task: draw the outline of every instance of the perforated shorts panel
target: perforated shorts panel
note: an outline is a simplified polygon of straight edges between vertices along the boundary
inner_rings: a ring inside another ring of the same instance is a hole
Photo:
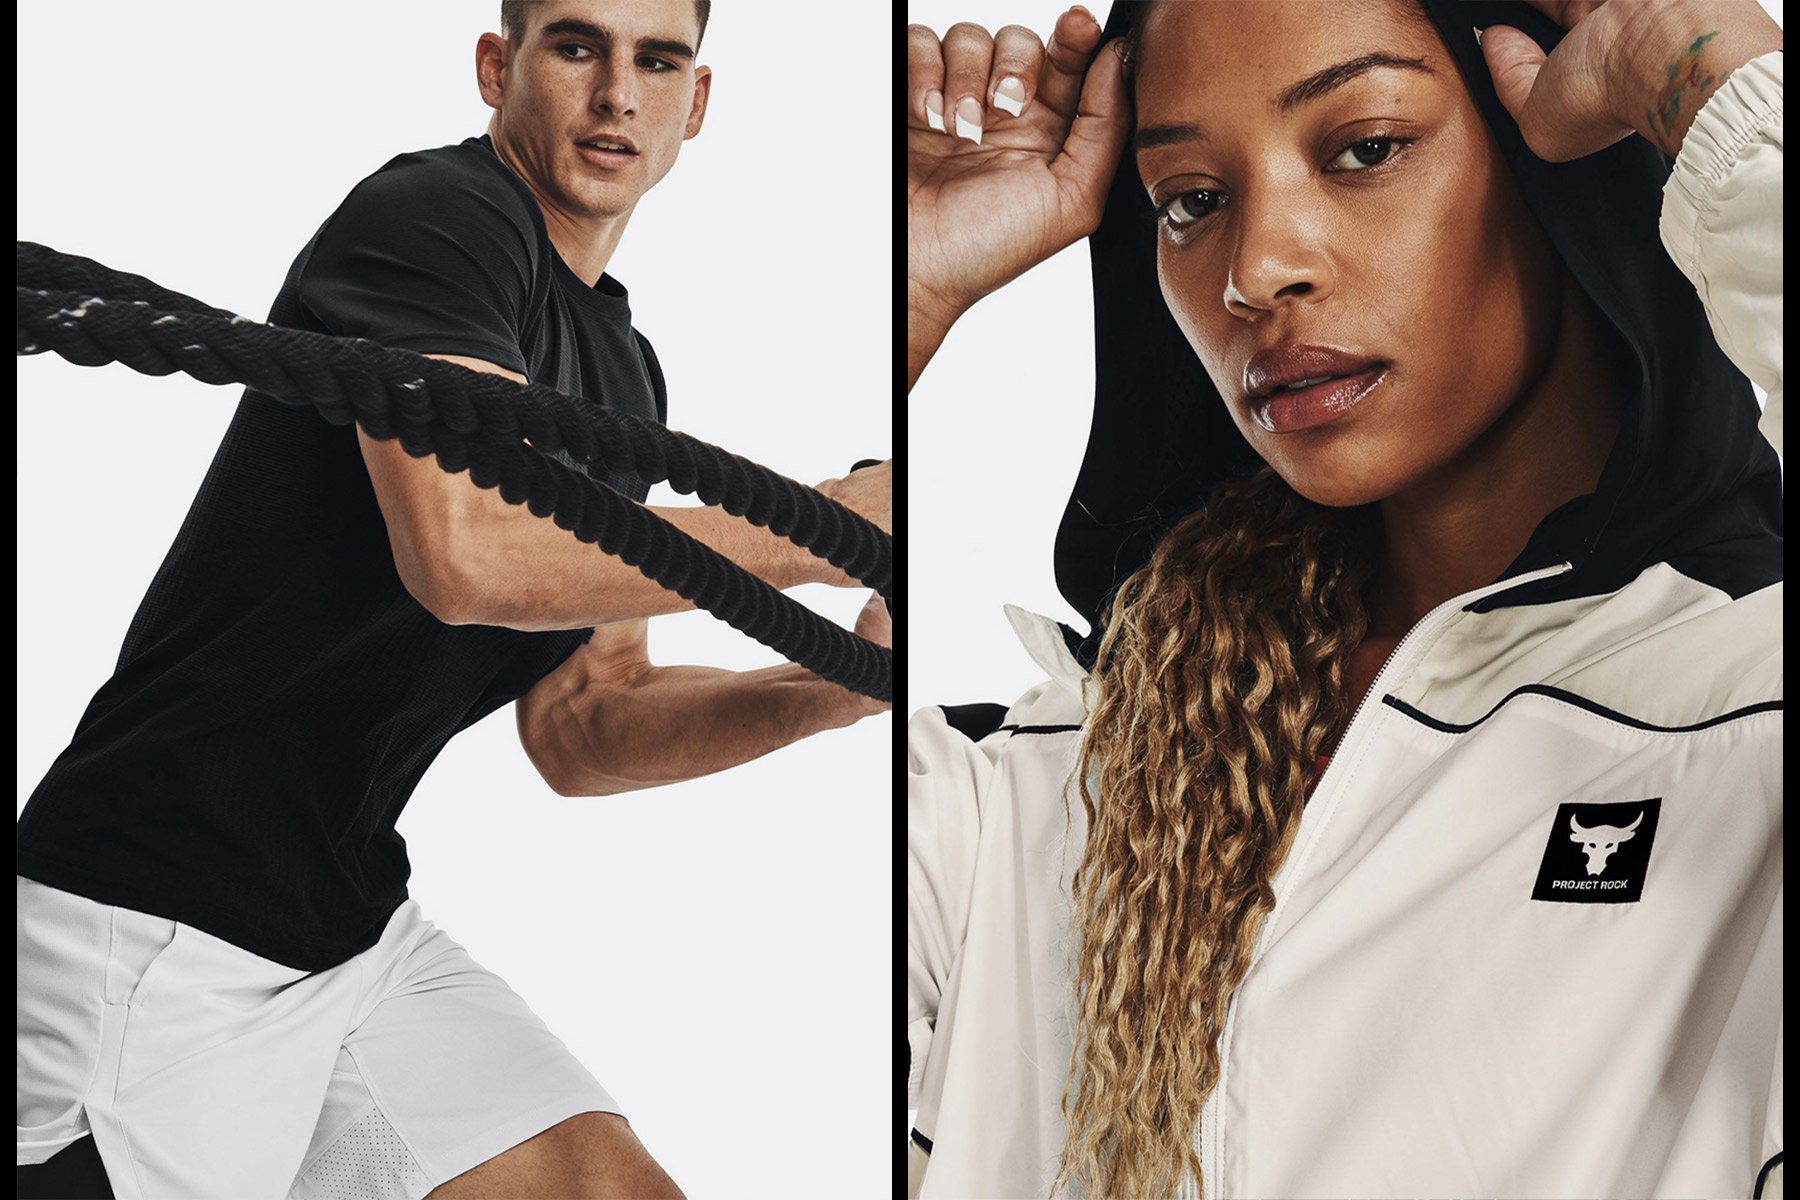
[[[296,1180],[291,1200],[417,1200],[431,1191],[431,1184],[406,1143],[378,1109],[372,1109],[353,1124],[309,1165]]]

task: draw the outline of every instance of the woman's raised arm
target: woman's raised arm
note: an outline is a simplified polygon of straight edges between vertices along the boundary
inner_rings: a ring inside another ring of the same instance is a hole
[[[908,148],[908,349],[910,389],[956,319],[976,301],[1097,228],[1131,120],[1119,56],[1100,52],[1101,26],[1084,8],[1076,7],[1059,17],[1047,47],[1030,30],[1010,25],[991,35],[979,26],[961,22],[940,37],[924,25],[909,26],[906,113]]]

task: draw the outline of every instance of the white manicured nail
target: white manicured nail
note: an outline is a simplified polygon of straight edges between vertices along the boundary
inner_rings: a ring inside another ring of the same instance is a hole
[[[1003,79],[997,86],[992,102],[994,106],[1017,117],[1022,111],[1025,94],[1023,83],[1018,79],[1010,76]]]
[[[979,145],[981,141],[982,130],[980,117],[981,109],[980,103],[970,97],[966,97],[959,101],[953,114],[957,136],[968,139]]]
[[[942,112],[942,94],[934,90],[927,93],[924,101],[927,123],[933,129],[939,132],[947,132]]]

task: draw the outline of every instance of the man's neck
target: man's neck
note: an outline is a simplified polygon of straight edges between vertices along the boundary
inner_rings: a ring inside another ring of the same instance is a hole
[[[1399,637],[1434,607],[1455,596],[1490,584],[1522,552],[1537,526],[1552,510],[1594,490],[1618,432],[1622,406],[1601,342],[1600,317],[1576,286],[1565,278],[1564,317],[1556,350],[1543,376],[1471,449],[1429,479],[1382,503],[1383,543],[1381,562],[1369,594],[1370,636]]]
[[[604,273],[628,223],[630,211],[613,218],[591,219],[578,222],[552,206],[533,188],[533,193],[543,214],[548,235],[553,245],[568,266],[591,289]]]
[[[633,208],[612,217],[590,217],[570,213],[545,194],[528,173],[522,169],[490,127],[489,138],[497,157],[523,181],[539,205],[551,243],[572,272],[592,289],[604,273],[629,221]]]

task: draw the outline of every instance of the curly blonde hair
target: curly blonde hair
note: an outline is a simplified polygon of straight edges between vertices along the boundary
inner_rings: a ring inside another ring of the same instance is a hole
[[[1219,1076],[1218,1040],[1228,1001],[1245,972],[1260,925],[1273,903],[1271,882],[1292,841],[1319,756],[1347,717],[1346,663],[1368,626],[1363,591],[1373,571],[1375,518],[1367,510],[1333,510],[1306,501],[1266,467],[1244,481],[1220,486],[1207,506],[1178,524],[1116,595],[1095,666],[1097,694],[1075,770],[1090,832],[1073,883],[1072,961],[1075,1052],[1062,1103],[1068,1130],[1052,1195],[1076,1185],[1089,1196],[1156,1197],[1171,1195],[1188,1173],[1204,1189],[1194,1143],[1200,1111]]]

